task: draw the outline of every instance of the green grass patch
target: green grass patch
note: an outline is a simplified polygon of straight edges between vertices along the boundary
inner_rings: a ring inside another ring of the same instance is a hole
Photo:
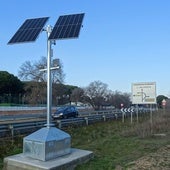
[[[109,121],[111,122],[99,123],[88,126],[75,129],[71,129],[68,131],[72,137],[72,147],[90,150],[94,152],[94,159],[87,163],[83,165],[77,166],[76,170],[102,170],[109,169],[114,170],[117,165],[121,165],[122,167],[126,167],[126,164],[135,160],[147,154],[155,151],[163,145],[167,144],[168,140],[164,138],[158,138],[148,137],[144,139],[134,135],[130,136],[124,136],[124,131],[137,125],[126,123],[119,122],[113,121]]]

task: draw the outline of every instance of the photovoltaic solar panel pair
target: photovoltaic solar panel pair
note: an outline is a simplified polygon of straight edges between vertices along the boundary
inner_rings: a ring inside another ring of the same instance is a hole
[[[77,14],[60,16],[55,25],[49,37],[49,40],[63,39],[68,38],[75,38],[79,36],[80,29],[82,25],[82,22],[84,17],[84,13],[80,13],[82,14]],[[45,24],[49,18],[50,17],[45,17],[41,18],[27,19],[14,35],[10,40],[8,43],[9,44],[19,43],[28,42],[32,42],[36,40],[41,31],[42,31]]]

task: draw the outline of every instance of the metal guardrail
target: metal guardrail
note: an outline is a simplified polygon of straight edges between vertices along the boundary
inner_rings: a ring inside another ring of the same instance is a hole
[[[113,119],[117,120],[123,117],[121,116],[125,114],[120,111],[96,111],[98,112],[85,113],[81,114],[84,115],[81,117],[68,119],[54,120],[52,122],[55,126],[61,129],[64,128],[71,126],[89,125],[90,124],[101,121],[105,121]],[[25,121],[23,120],[22,122],[4,123],[0,125],[0,137],[11,136],[13,137],[14,136],[21,134],[26,134],[30,132],[36,131],[36,130],[45,126],[46,122],[46,120],[35,120],[35,119],[32,121]],[[129,117],[129,115],[126,115],[126,117]],[[134,115],[137,113],[133,112]],[[142,112],[138,113],[141,114]],[[146,114],[146,111],[145,112]]]
[[[31,107],[27,106],[29,107],[25,106],[19,106],[21,107],[15,106],[0,106],[0,111],[18,111],[22,110],[20,111],[25,110],[44,110],[47,108],[45,107]]]
[[[45,120],[41,121],[36,121],[15,123],[6,124],[0,125],[0,137],[11,136],[15,136],[19,134],[22,134],[30,132],[42,127],[43,127],[46,122]]]

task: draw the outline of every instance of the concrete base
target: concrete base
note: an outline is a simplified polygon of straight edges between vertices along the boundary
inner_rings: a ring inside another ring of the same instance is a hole
[[[7,157],[4,160],[4,165],[3,170],[72,170],[79,164],[85,163],[86,162],[92,158],[93,158],[93,152],[84,150],[76,149],[71,148],[71,152],[70,154],[47,161],[42,161],[27,157],[23,154],[23,153]]]

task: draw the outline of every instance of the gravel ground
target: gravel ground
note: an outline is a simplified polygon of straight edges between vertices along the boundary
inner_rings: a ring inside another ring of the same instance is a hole
[[[149,154],[149,155],[142,157],[139,159],[135,161],[128,164],[128,166],[127,170],[170,170],[170,145],[167,145],[167,146],[160,148],[157,152]]]

